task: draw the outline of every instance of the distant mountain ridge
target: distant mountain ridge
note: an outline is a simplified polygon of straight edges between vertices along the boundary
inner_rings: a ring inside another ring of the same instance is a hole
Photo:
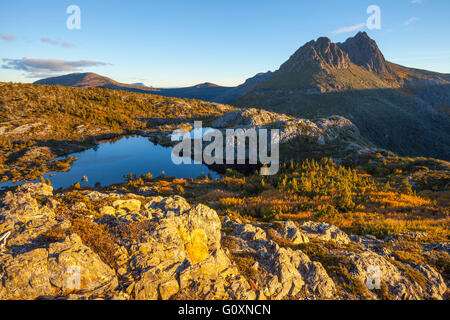
[[[203,83],[189,87],[181,88],[157,88],[146,86],[142,83],[126,84],[118,82],[107,77],[92,73],[73,73],[71,74],[48,78],[34,82],[34,84],[45,85],[58,85],[72,87],[89,87],[104,88],[118,90],[124,90],[143,93],[150,93],[162,95],[169,97],[192,98],[209,101],[214,99],[214,97],[223,95],[232,88],[230,87],[224,87],[208,82]]]

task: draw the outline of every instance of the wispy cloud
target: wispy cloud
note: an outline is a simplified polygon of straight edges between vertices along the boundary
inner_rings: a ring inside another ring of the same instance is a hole
[[[26,73],[29,78],[38,78],[45,74],[46,76],[53,75],[63,72],[76,72],[81,71],[83,68],[90,67],[110,65],[108,63],[88,60],[71,61],[60,59],[37,59],[25,57],[21,59],[3,59],[3,64],[1,68],[27,72]]]
[[[415,17],[411,17],[411,18],[403,22],[405,23],[402,23],[406,26],[416,23],[419,19]]]
[[[52,45],[65,47],[66,48],[70,48],[76,46],[72,43],[61,40],[51,39],[46,37],[42,37],[44,38],[41,38],[41,42],[47,43]]]
[[[331,32],[331,34],[339,34],[343,33],[352,32],[364,28],[366,24],[365,23],[361,23],[353,26],[343,27],[338,29]]]
[[[0,38],[5,41],[11,41],[15,39],[15,36],[13,35],[7,35],[0,33]]]
[[[412,5],[413,4],[417,4],[422,3],[423,0],[411,0]]]

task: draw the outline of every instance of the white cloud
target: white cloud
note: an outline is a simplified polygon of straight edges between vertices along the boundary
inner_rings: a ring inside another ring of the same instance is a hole
[[[410,19],[406,20],[403,24],[406,26],[416,23],[419,19],[415,17],[411,17]]]
[[[365,27],[367,25],[364,23],[363,23],[356,25],[347,27],[343,27],[338,29],[331,32],[333,34],[339,34],[343,33],[352,32],[358,30],[359,30]]]
[[[417,4],[422,3],[423,0],[411,0],[412,5],[413,4]]]
[[[8,59],[4,58],[3,61],[4,63],[1,68],[22,71],[26,72],[30,78],[39,78],[43,74],[49,75],[64,72],[77,72],[81,70],[86,67],[102,66],[109,65],[108,63],[96,61],[87,60],[73,61],[69,61],[61,59],[37,59],[25,57],[21,59]]]
[[[57,46],[61,46],[67,48],[74,47],[74,44],[72,43],[61,40],[54,40],[46,37],[42,37],[44,38],[41,38],[41,42],[42,42]]]

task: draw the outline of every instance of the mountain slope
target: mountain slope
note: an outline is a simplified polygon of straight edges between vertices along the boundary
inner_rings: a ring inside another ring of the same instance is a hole
[[[229,91],[232,88],[228,87],[224,87],[211,83],[206,82],[208,83],[204,83],[189,87],[182,88],[164,89],[159,89],[160,92],[158,94],[170,97],[189,98],[193,98],[201,100],[212,101],[216,102],[215,97],[222,95]]]
[[[380,147],[395,151],[401,155],[434,157],[444,159],[450,159],[450,121],[446,113],[450,104],[450,75],[404,67],[386,61],[375,42],[364,33],[360,33],[343,43],[333,44],[330,39],[324,38],[309,42],[294,53],[270,78],[259,83],[245,96],[237,100],[235,104],[242,107],[260,107],[273,111],[313,118],[320,116],[340,115],[350,119],[357,125],[363,135]]]
[[[230,103],[244,96],[250,92],[254,89],[256,85],[270,78],[274,74],[270,71],[264,73],[259,73],[253,77],[249,78],[242,84],[236,87],[231,88],[222,94],[217,96],[213,98],[213,101],[221,103]]]

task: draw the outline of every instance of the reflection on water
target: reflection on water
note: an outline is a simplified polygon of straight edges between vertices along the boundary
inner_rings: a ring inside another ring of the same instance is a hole
[[[54,188],[65,188],[77,182],[84,186],[93,186],[98,182],[104,186],[125,181],[123,176],[132,173],[138,176],[149,172],[155,177],[160,176],[164,170],[166,176],[173,176],[177,178],[195,178],[201,175],[210,173],[213,178],[218,178],[219,174],[209,169],[205,165],[199,164],[185,165],[187,164],[175,165],[171,159],[171,147],[165,147],[154,144],[144,137],[124,137],[119,140],[112,142],[106,142],[101,144],[95,148],[70,155],[79,159],[72,164],[70,172],[54,172],[51,178],[49,173],[43,176],[50,179]],[[22,184],[18,183],[5,182],[0,184],[0,187],[12,186]],[[82,180],[83,176],[88,177],[88,182]]]

